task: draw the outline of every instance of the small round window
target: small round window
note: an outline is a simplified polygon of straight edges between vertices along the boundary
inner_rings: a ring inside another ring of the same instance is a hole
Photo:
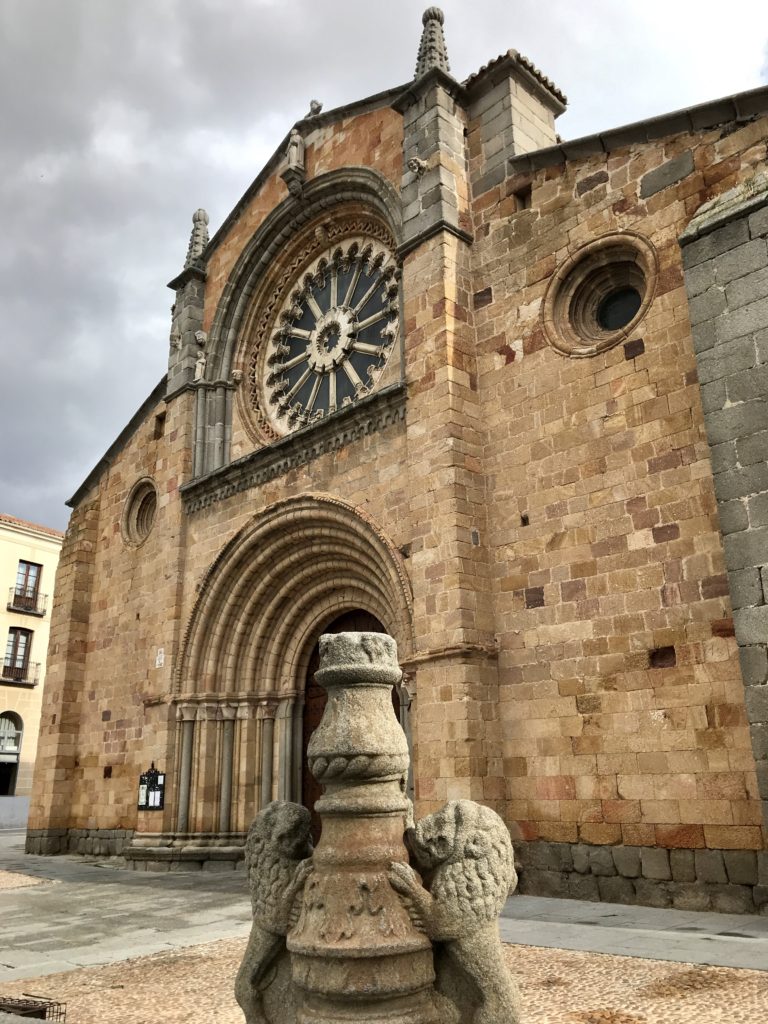
[[[157,510],[157,493],[154,483],[148,479],[143,479],[138,482],[131,491],[126,503],[122,524],[123,537],[129,544],[137,545],[143,542],[149,534],[154,524]]]
[[[648,310],[654,294],[657,275],[657,260],[655,252],[649,241],[630,231],[603,236],[577,250],[553,275],[545,296],[542,315],[545,334],[551,345],[564,354],[575,356],[591,356],[610,348],[624,340],[636,329]]]
[[[597,310],[597,319],[599,327],[603,330],[608,331],[618,330],[630,323],[634,319],[642,304],[642,296],[636,288],[630,286],[617,289],[609,293],[599,304]]]

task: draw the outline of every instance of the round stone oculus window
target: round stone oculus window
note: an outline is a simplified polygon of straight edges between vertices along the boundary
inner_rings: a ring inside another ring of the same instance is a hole
[[[635,232],[622,232],[603,236],[584,246],[571,255],[552,277],[545,295],[543,307],[543,325],[547,339],[553,347],[564,354],[578,357],[595,355],[627,339],[647,313],[655,291],[658,269],[656,253],[649,241]]]
[[[149,534],[154,524],[157,510],[157,493],[154,483],[146,477],[135,484],[127,500],[121,526],[123,536],[127,543],[136,546],[142,543]]]
[[[357,237],[324,251],[302,274],[283,303],[268,342],[263,375],[263,407],[272,428],[279,436],[318,420],[374,392],[397,341],[399,328],[398,275],[393,253],[378,241]]]

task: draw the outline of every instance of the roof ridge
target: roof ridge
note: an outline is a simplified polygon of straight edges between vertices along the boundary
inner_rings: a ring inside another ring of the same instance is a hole
[[[29,521],[4,513],[0,513],[0,523],[4,523],[21,526],[33,529],[46,534],[57,537],[64,538],[64,532],[59,530]]]
[[[532,75],[538,82],[555,96],[562,104],[567,104],[567,97],[555,84],[551,79],[547,76],[528,58],[515,49],[511,48],[485,64],[463,81],[463,86],[468,89],[473,87],[489,72],[505,60],[509,59],[518,64]]]

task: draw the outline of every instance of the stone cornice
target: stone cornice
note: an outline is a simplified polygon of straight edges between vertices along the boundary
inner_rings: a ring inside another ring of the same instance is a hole
[[[471,246],[474,241],[474,236],[468,232],[444,219],[441,219],[408,239],[397,248],[396,254],[399,260],[402,260],[422,244],[434,236],[444,231],[453,235]]]
[[[397,383],[342,410],[313,425],[308,426],[199,479],[190,482],[180,487],[185,513],[194,513],[234,495],[257,487],[325,454],[337,451],[360,439],[404,420],[406,401],[406,388],[404,383]]]
[[[495,640],[487,643],[461,643],[415,653],[411,657],[401,659],[400,664],[404,670],[414,669],[421,664],[435,661],[472,658],[487,659],[496,659],[499,654],[499,643]]]
[[[540,169],[564,164],[633,145],[656,141],[675,134],[702,132],[720,125],[745,122],[768,111],[768,87],[763,86],[759,88],[636,122],[606,131],[563,142],[556,145],[511,157],[508,165],[510,174],[535,171]]]
[[[438,67],[433,67],[407,86],[391,103],[392,108],[402,114],[411,106],[418,101],[435,85],[439,85],[461,105],[466,106],[467,94],[463,85],[447,72]]]
[[[205,282],[207,276],[205,268],[198,262],[197,262],[183,269],[181,273],[168,283],[167,288],[178,291],[190,280],[195,279]]]
[[[679,243],[683,246],[703,236],[716,230],[735,219],[747,216],[768,204],[768,172],[759,172],[754,176],[702,205],[697,211],[689,224],[679,237]]]

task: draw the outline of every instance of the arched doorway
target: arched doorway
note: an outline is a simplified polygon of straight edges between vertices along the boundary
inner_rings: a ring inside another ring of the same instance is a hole
[[[175,682],[174,790],[166,804],[177,833],[211,835],[246,832],[256,813],[272,799],[302,801],[304,753],[312,728],[304,730],[304,699],[309,696],[308,717],[319,722],[326,694],[306,688],[318,665],[309,665],[313,649],[323,631],[351,629],[380,631],[396,638],[403,659],[412,653],[412,596],[403,557],[369,515],[333,497],[305,495],[277,503],[260,513],[226,544],[205,575],[189,622]],[[356,608],[359,614],[353,620],[345,617]]]
[[[309,770],[307,759],[307,748],[312,733],[317,727],[322,717],[327,701],[326,691],[315,681],[314,677],[319,665],[319,640],[315,644],[311,654],[307,671],[303,715],[301,762],[302,766],[302,786],[301,801],[311,812],[313,841],[316,845],[320,835],[321,821],[314,809],[316,802],[322,794],[322,787],[315,779]],[[359,632],[388,632],[377,618],[370,613],[362,610],[352,610],[342,614],[323,628],[322,633]],[[392,693],[393,706],[396,716],[400,717],[399,697],[394,687]]]
[[[13,712],[5,712],[0,717],[0,796],[13,796],[15,791],[23,730],[22,718]]]

